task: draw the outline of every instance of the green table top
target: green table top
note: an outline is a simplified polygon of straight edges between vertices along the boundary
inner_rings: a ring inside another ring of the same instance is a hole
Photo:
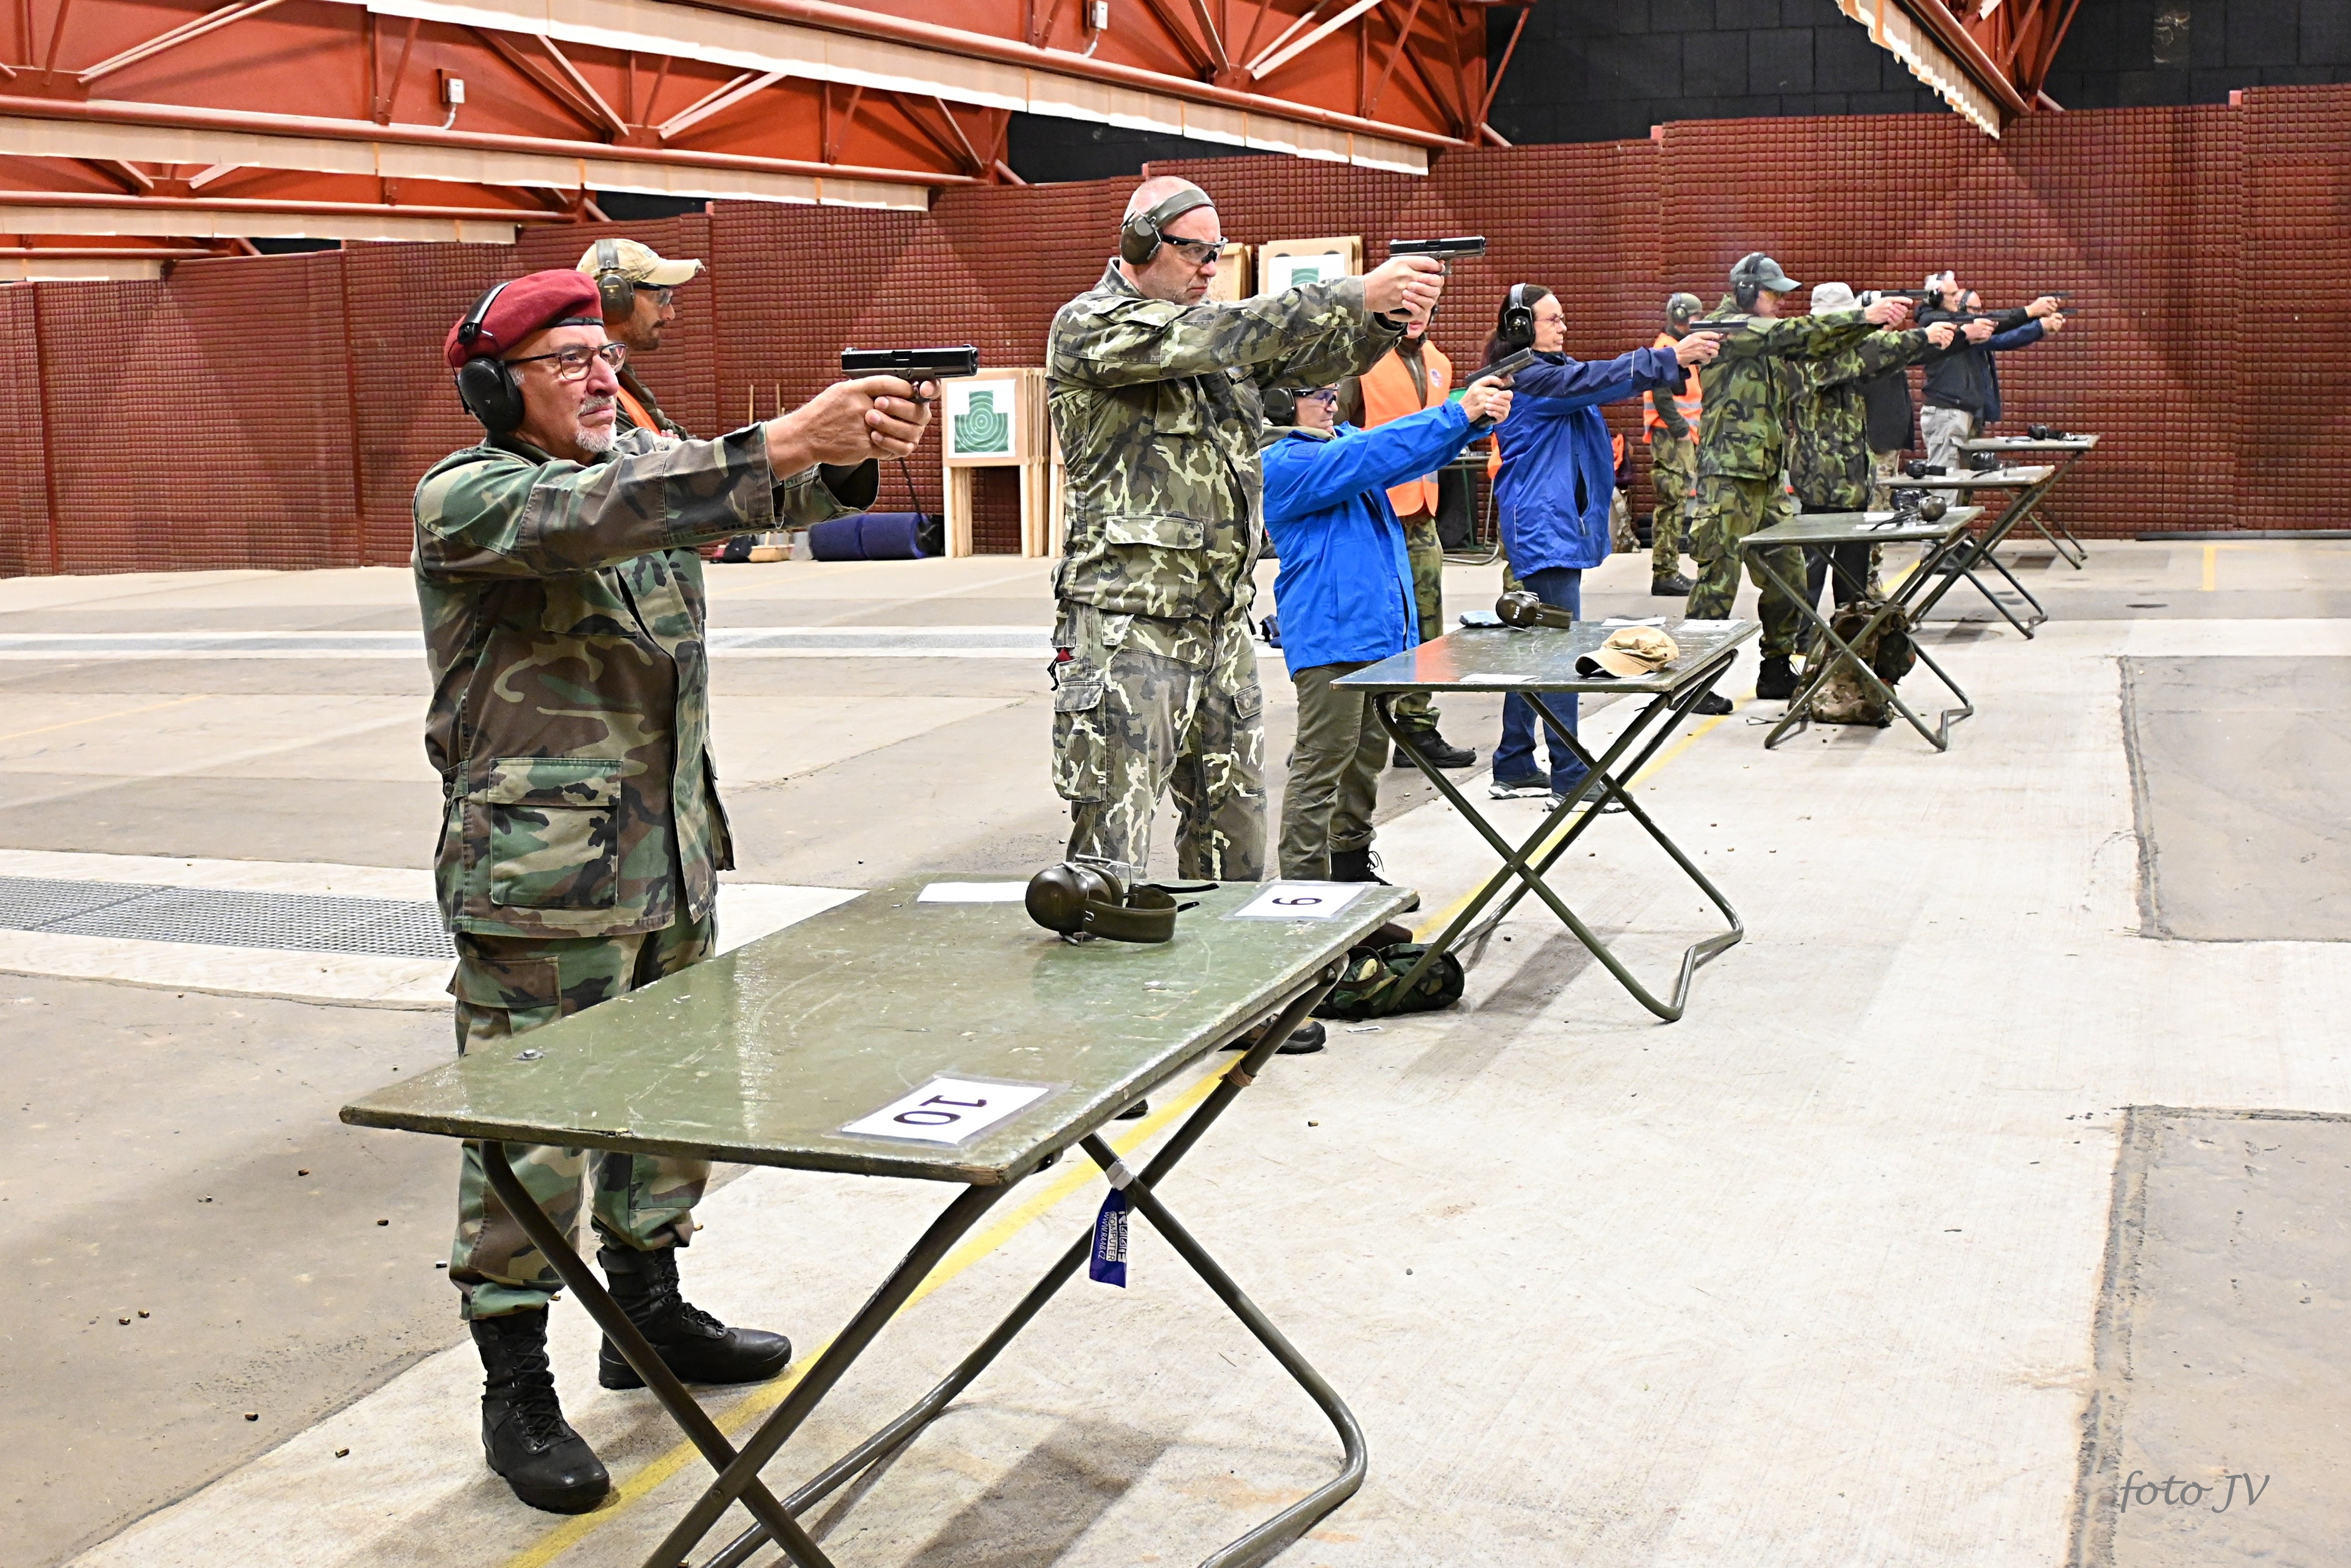
[[[2093,449],[2101,439],[2096,434],[2083,434],[2059,439],[2014,436],[1972,438],[1959,443],[1962,450],[2072,452],[2080,453]]]
[[[1667,617],[1659,626],[1680,648],[1680,656],[1650,677],[1620,679],[1579,674],[1576,659],[1593,651],[1628,622],[1584,622],[1569,628],[1469,627],[1461,629],[1344,676],[1334,686],[1387,692],[1436,686],[1468,691],[1612,692],[1650,695],[1677,691],[1729,655],[1738,644],[1758,634],[1760,624],[1752,620],[1690,621]]]
[[[1786,523],[1753,532],[1739,542],[1742,549],[1788,545],[1829,545],[1863,542],[1884,543],[1941,541],[1961,530],[1981,514],[1981,507],[1949,507],[1941,519],[1931,522],[1891,511],[1802,514]]]
[[[1991,471],[1936,475],[1915,478],[1904,476],[1891,482],[1894,488],[1968,489],[2025,489],[2048,480],[2057,470],[2052,465],[2007,466]]]
[[[1323,967],[1398,912],[1407,892],[1369,883],[1327,920],[1230,917],[1270,884],[1233,883],[1197,897],[1169,944],[1069,943],[1031,923],[1020,903],[918,903],[924,877],[874,891],[651,986],[357,1100],[340,1113],[349,1124],[457,1136],[686,1155],[774,1166],[985,1184],[1013,1180],[1292,998]],[[943,1074],[1051,1091],[955,1146],[847,1134],[841,1128],[883,1109]]]

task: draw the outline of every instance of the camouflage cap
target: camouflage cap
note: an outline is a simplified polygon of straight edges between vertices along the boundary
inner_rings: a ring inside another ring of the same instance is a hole
[[[1694,319],[1703,313],[1703,302],[1697,295],[1687,292],[1676,292],[1669,297],[1666,304],[1666,314],[1669,319],[1677,322],[1685,322]]]

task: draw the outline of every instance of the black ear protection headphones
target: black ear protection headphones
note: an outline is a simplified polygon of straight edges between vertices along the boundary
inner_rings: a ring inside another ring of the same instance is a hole
[[[1162,247],[1165,226],[1186,213],[1202,207],[1214,205],[1207,193],[1195,188],[1175,193],[1149,209],[1128,216],[1121,227],[1120,256],[1124,262],[1138,267],[1147,264]]]
[[[1729,279],[1735,301],[1741,311],[1751,312],[1756,306],[1761,287],[1761,263],[1764,258],[1764,253],[1756,252],[1742,257],[1732,268]]]
[[[1173,940],[1177,914],[1196,905],[1177,902],[1175,893],[1213,891],[1215,883],[1186,884],[1173,889],[1152,883],[1127,889],[1115,875],[1097,865],[1070,861],[1040,872],[1029,881],[1023,902],[1032,920],[1072,943],[1093,937],[1151,945]]]
[[[524,397],[511,364],[491,355],[469,358],[453,373],[461,403],[492,435],[508,434],[519,426],[524,417]],[[468,350],[480,336],[486,316],[508,284],[502,282],[484,291],[456,331],[458,343]]]
[[[594,256],[596,269],[595,277],[603,315],[608,318],[631,316],[634,308],[637,284],[622,272],[616,240],[605,238],[596,242]]]
[[[1297,423],[1297,394],[1294,390],[1284,387],[1267,387],[1260,392],[1265,423],[1275,427],[1294,426]]]
[[[1499,336],[1508,342],[1522,347],[1531,347],[1534,338],[1533,302],[1528,298],[1529,285],[1515,282],[1510,287],[1499,319],[1498,329]]]

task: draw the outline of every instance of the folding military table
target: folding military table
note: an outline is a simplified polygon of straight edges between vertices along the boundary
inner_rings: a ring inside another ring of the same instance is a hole
[[[2030,516],[2062,470],[2051,465],[2032,465],[1975,472],[1949,473],[1900,480],[1894,487],[1948,492],[1996,492],[2007,497],[2003,509],[1980,537],[1962,537],[1959,547],[1937,562],[1941,579],[1925,594],[1913,613],[1914,623],[1924,620],[1962,576],[2028,641],[2035,628],[2049,618],[2046,611],[1994,551]],[[1989,564],[2031,607],[2031,620],[2022,620],[1975,574],[1978,568]]]
[[[1633,798],[1627,783],[1731,666],[1738,647],[1761,630],[1754,621],[1580,622],[1570,628],[1467,627],[1353,673],[1333,684],[1371,694],[1380,722],[1444,797],[1504,861],[1408,971],[1393,993],[1401,999],[1441,955],[1490,933],[1529,891],[1534,893],[1641,1005],[1665,1022],[1681,1018],[1695,969],[1743,938],[1743,923],[1720,892]],[[1524,696],[1589,770],[1579,787],[1554,804],[1530,835],[1514,847],[1449,778],[1406,741],[1391,708],[1396,695],[1421,689],[1512,693]],[[1686,948],[1670,996],[1663,1000],[1647,988],[1546,881],[1548,873],[1613,800],[1657,842],[1729,922],[1729,929]],[[1579,673],[1576,662],[1595,651],[1621,624],[1659,624],[1681,650],[1676,661],[1647,677],[1618,679]],[[1546,697],[1602,693],[1648,699],[1603,756],[1596,758],[1562,727]],[[1518,884],[1489,915],[1485,911],[1514,881]]]
[[[1982,508],[1952,506],[1940,519],[1930,522],[1903,512],[1811,513],[1750,535],[1740,543],[1752,565],[1798,607],[1831,653],[1808,660],[1804,682],[1763,742],[1767,749],[1810,725],[1814,702],[1831,674],[1841,664],[1852,668],[1867,688],[1902,716],[1938,751],[1948,750],[1950,724],[1973,715],[1972,702],[1926,649],[1913,642],[1917,656],[1959,700],[1959,707],[1943,709],[1932,729],[1855,650],[1854,643],[1865,643],[1899,612],[1916,622],[1909,606],[1936,580],[1940,562],[1964,548],[1968,529]],[[1868,584],[1842,572],[1831,553],[1831,613],[1823,614],[1809,595],[1804,576],[1787,582],[1771,563],[1778,546],[1801,546],[1823,549],[1858,544],[1919,543],[1929,552],[1920,569],[1898,580],[1850,643],[1834,632],[1832,617],[1837,602],[1865,600]],[[1841,579],[1849,593],[1834,591]]]
[[[1072,1145],[1081,1148],[1318,1405],[1337,1430],[1344,1457],[1339,1475],[1202,1560],[1219,1568],[1265,1563],[1353,1493],[1365,1477],[1366,1448],[1355,1416],[1165,1206],[1159,1185],[1337,980],[1347,951],[1398,911],[1407,895],[1379,884],[1237,883],[1198,895],[1168,944],[1070,943],[1031,923],[1019,902],[927,902],[913,881],[882,889],[659,982],[345,1106],[344,1122],[485,1141],[488,1177],[505,1204],[718,1475],[645,1562],[647,1568],[677,1568],[739,1500],[757,1522],[704,1565],[734,1568],[773,1541],[799,1568],[821,1568],[831,1561],[796,1521],[810,1507],[906,1444],[974,1380],[1090,1258],[1092,1227],[948,1377],[870,1438],[779,1500],[760,1477],[783,1446],[962,1236],[1021,1180]],[[739,1449],[731,1445],[524,1190],[499,1145],[506,1143],[667,1155],[955,1184],[962,1189]],[[1139,1174],[1128,1171],[1102,1134],[1116,1113],[1274,1014],[1278,1016]]]
[[[2051,488],[2085,455],[2098,444],[2100,437],[2093,433],[2055,437],[2014,436],[1973,438],[1959,443],[1962,453],[1989,452],[1999,454],[2003,463],[2020,455],[2031,455],[2052,464],[2059,470]],[[2046,497],[2029,519],[2064,559],[2077,570],[2085,568],[2087,549],[2053,512]]]

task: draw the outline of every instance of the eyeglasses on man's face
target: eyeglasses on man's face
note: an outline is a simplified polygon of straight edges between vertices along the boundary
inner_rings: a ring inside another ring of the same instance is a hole
[[[1180,253],[1186,264],[1194,267],[1203,267],[1217,260],[1228,241],[1223,238],[1195,240],[1170,237],[1164,240],[1164,244]]]
[[[545,354],[520,357],[506,361],[513,365],[549,361],[551,372],[556,380],[562,382],[574,382],[587,377],[592,361],[600,360],[610,369],[617,372],[627,357],[627,345],[615,341],[595,348],[576,345]]]
[[[658,308],[666,309],[672,308],[675,288],[672,286],[656,286],[644,283],[638,283],[633,286],[638,293],[652,295]]]
[[[1300,393],[1300,401],[1312,401],[1321,402],[1329,407],[1335,408],[1339,401],[1339,393],[1335,388],[1324,388]]]

